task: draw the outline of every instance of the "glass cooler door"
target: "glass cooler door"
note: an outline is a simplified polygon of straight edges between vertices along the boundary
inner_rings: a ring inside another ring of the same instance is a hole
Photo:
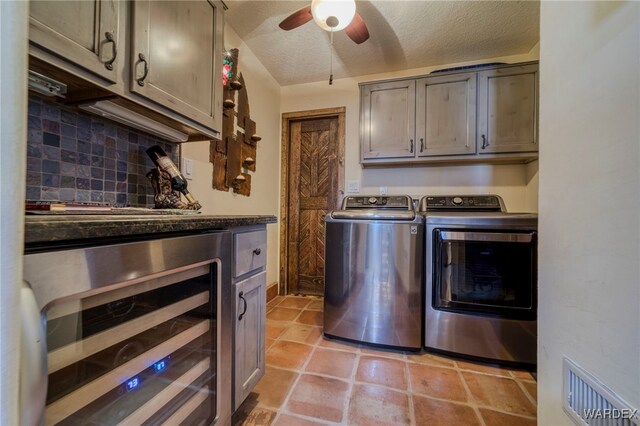
[[[129,286],[112,286],[113,290],[90,296],[54,304],[45,311],[48,355],[48,388],[45,421],[46,425],[104,425],[179,424],[212,423],[216,415],[217,316],[216,309],[217,261],[204,265],[196,265],[162,277],[144,280]]]

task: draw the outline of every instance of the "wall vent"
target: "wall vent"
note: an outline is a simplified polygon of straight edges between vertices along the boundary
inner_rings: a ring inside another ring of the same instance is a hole
[[[588,372],[567,358],[563,359],[563,391],[564,399],[563,408],[576,425],[583,426],[640,426],[640,411],[633,408]]]

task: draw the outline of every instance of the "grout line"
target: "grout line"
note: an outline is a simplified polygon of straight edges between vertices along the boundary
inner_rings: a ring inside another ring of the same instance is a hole
[[[479,408],[487,409],[493,411],[524,418],[530,419],[537,420],[537,415],[530,416],[526,414],[518,413],[512,411],[508,411],[501,408],[490,405],[483,404],[475,400],[463,376],[463,381],[465,388],[469,389],[469,393],[473,400],[474,401],[473,406],[480,416],[483,423],[484,423],[484,419],[479,412]],[[517,383],[522,392],[523,390],[523,385],[520,384],[518,380],[510,377],[505,377],[496,375],[492,375],[492,377],[499,379],[511,380]],[[537,403],[529,396],[527,392],[524,392],[525,397],[530,401],[535,409],[537,409]],[[472,372],[466,371],[469,373],[475,374],[476,372],[470,371]],[[462,371],[459,372],[462,374]]]
[[[479,410],[478,404],[469,387],[462,373],[462,371],[459,367],[457,363],[455,363],[456,369],[459,379],[460,379],[467,394],[467,401],[466,405],[473,409],[479,421],[482,426],[487,426]]]
[[[348,425],[349,417],[349,409],[355,386],[357,371],[359,367],[361,355],[359,346],[356,351],[351,374],[348,380],[348,390],[343,407],[343,419],[341,423],[343,425]]]
[[[413,398],[413,388],[410,374],[409,369],[409,361],[404,363],[405,376],[407,387],[409,407],[409,422],[411,426],[415,426],[417,423],[415,411],[415,404]]]
[[[292,384],[281,406],[278,408],[276,416],[273,421],[275,423],[280,416],[281,412],[286,412],[285,408],[287,405],[292,395],[294,390],[301,378],[304,373],[304,370],[309,362],[315,351],[315,347],[314,349],[313,346],[311,351],[308,355],[306,360],[302,364],[300,367],[300,370],[295,370],[298,375]]]
[[[534,406],[537,410],[537,402],[529,393],[520,380],[514,378],[514,380],[517,384],[521,390],[528,399]],[[537,384],[536,387],[537,389]]]
[[[307,366],[314,354],[318,346],[316,345],[308,345],[311,349],[304,362],[300,365],[299,369],[290,369],[272,366],[272,368],[278,368],[289,371],[295,372],[297,375],[296,379],[293,381],[282,404],[276,410],[276,415],[271,423],[275,423],[280,418],[281,414],[288,414],[301,417],[313,421],[319,421],[325,424],[332,424],[321,419],[317,419],[303,415],[288,412],[286,407],[293,393],[293,392],[301,378],[305,373],[306,366]],[[303,311],[302,309],[299,314],[291,321],[286,321],[286,327],[275,340],[282,341],[288,341],[281,338],[292,325],[296,324],[295,321]]]
[[[292,323],[296,322],[295,320],[300,316],[303,311],[302,309],[292,308],[288,308],[282,307],[279,309],[293,310],[300,311],[296,314],[295,318],[294,316],[291,320],[277,320],[268,318],[266,319],[272,321],[285,322],[292,322]]]
[[[326,420],[308,416],[302,414],[294,413],[284,410],[282,412],[277,415],[277,417],[274,417],[274,424],[276,420],[276,418],[280,416],[280,414],[285,415],[291,416],[296,418],[305,420],[310,421],[315,423],[319,423],[325,425],[339,425],[339,423],[337,423],[331,422]]]
[[[409,359],[406,361],[408,364],[415,365],[420,365],[435,368],[442,368],[446,369],[455,370],[456,368],[457,367],[453,366],[442,365],[434,363],[429,363],[421,362]]]

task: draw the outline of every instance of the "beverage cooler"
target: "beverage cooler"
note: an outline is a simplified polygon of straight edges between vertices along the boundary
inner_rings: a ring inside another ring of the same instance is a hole
[[[29,417],[47,425],[93,424],[98,425],[133,424],[213,424],[222,415],[225,419],[230,413],[230,400],[221,397],[221,385],[230,385],[230,354],[221,349],[230,347],[230,331],[223,324],[223,299],[229,297],[222,289],[229,288],[230,273],[222,267],[229,264],[230,235],[223,232],[188,236],[27,253],[25,259],[24,276],[35,298],[33,311],[41,317],[31,320],[33,333],[42,332],[47,345],[39,350],[26,347],[25,351],[42,354],[21,368],[28,369],[27,380],[35,388],[46,388],[41,397],[44,401],[31,400]]]

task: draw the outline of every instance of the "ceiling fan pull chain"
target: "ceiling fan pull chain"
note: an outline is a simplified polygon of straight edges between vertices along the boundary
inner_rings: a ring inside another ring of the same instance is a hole
[[[333,79],[333,59],[332,61],[333,55],[333,28],[331,28],[330,35],[330,74],[329,85],[332,85]]]

